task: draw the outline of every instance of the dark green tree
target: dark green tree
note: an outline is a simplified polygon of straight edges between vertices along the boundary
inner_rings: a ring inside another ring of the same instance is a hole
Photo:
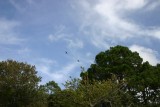
[[[151,106],[154,105],[158,105],[160,102],[159,103],[160,83],[159,85],[160,78],[159,80],[160,74],[160,68],[159,64],[156,66],[152,66],[147,62],[142,63],[142,59],[137,52],[133,52],[126,47],[117,45],[119,46],[112,47],[108,50],[104,52],[100,52],[95,58],[95,63],[91,65],[87,72],[83,72],[82,71],[81,76],[83,80],[88,80],[89,83],[91,83],[95,80],[101,80],[99,81],[107,80],[112,78],[112,76],[115,76],[116,78],[115,82],[119,84],[123,84],[122,88],[124,92],[132,96],[132,102],[134,102],[134,105],[142,106],[143,105]],[[124,102],[122,105],[125,105],[125,102],[127,102],[127,98],[126,101],[121,101]]]
[[[6,60],[8,61],[4,61],[0,62],[0,106],[3,107],[25,107],[30,105],[33,103],[35,103],[36,99],[38,86],[38,82],[40,82],[41,78],[36,75],[37,73],[36,69],[35,71],[35,66],[32,66],[26,63],[14,61],[12,60]]]
[[[45,91],[48,95],[47,101],[48,105],[48,107],[58,107],[59,105],[59,100],[61,100],[56,97],[58,97],[58,93],[62,92],[61,91],[61,89],[55,81],[50,81],[47,83],[46,84],[44,87],[45,87]]]
[[[111,78],[113,74],[117,76],[118,81],[123,80],[124,78],[129,76],[139,71],[140,68],[142,63],[142,59],[137,52],[133,52],[131,51],[126,47],[121,46],[117,45],[119,46],[112,47],[108,50],[104,52],[100,52],[95,58],[95,64],[91,64],[90,68],[87,70],[88,74],[89,81],[90,80],[104,80],[109,79]],[[82,73],[81,75],[83,75]]]
[[[128,78],[128,83],[129,87],[133,87],[128,91],[132,94],[137,96],[137,98],[138,102],[146,106],[156,106],[160,104],[160,100],[159,102],[160,96],[159,97],[160,89],[159,91],[160,87],[160,70],[158,65],[156,66],[152,66],[148,63],[150,62],[144,62],[142,65],[141,70],[140,68],[140,73],[137,74],[132,76],[131,78]]]

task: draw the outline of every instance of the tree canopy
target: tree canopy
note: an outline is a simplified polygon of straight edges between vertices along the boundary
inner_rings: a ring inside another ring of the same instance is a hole
[[[119,46],[112,47],[108,50],[104,52],[100,52],[95,58],[95,63],[90,66],[86,72],[82,72],[80,76],[84,79],[87,75],[89,82],[96,80],[104,81],[103,80],[111,79],[113,75],[117,77],[116,82],[120,84],[124,82],[124,84],[123,88],[125,93],[132,95],[132,96],[134,103],[138,104],[151,105],[158,104],[160,103],[158,100],[160,99],[159,92],[160,92],[159,88],[160,84],[158,84],[160,80],[159,78],[160,76],[159,63],[157,66],[153,66],[148,63],[150,62],[143,62],[143,60],[139,55],[137,52],[133,52],[127,47],[121,46],[117,45]]]
[[[8,61],[4,61],[0,62],[0,105],[3,107],[3,106],[12,107],[20,107],[29,105],[33,102],[34,102],[36,97],[37,91],[36,93],[38,86],[38,82],[42,79],[36,75],[37,73],[36,69],[35,71],[35,66],[32,66],[26,63],[14,61],[12,60],[6,60]]]
[[[41,85],[38,83],[41,81],[41,77],[37,76],[37,72],[35,66],[30,65],[26,63],[12,60],[2,61],[0,63],[0,106],[3,107],[140,107],[159,107],[160,105],[160,63],[155,66],[152,65],[148,62],[144,62],[137,52],[132,52],[128,47],[117,45],[103,52],[101,52],[95,56],[95,63],[91,64],[89,68],[86,71],[82,66],[82,71],[80,75],[81,78],[71,78],[64,83],[65,88],[61,89],[55,81],[48,81],[48,83]]]
[[[95,64],[91,64],[90,68],[87,70],[88,74],[88,78],[91,80],[105,80],[112,77],[112,73],[113,74],[117,76],[119,80],[121,80],[128,76],[133,75],[131,74],[139,72],[140,66],[141,68],[142,60],[142,59],[137,52],[133,52],[128,49],[127,47],[121,46],[117,45],[119,46],[112,47],[108,50],[104,52],[100,52],[95,58]],[[81,75],[83,75],[82,73]]]

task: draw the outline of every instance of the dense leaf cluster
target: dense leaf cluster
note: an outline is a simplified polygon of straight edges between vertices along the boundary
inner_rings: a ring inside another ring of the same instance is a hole
[[[95,60],[95,64],[91,64],[90,68],[85,73],[81,73],[82,78],[86,77],[85,75],[87,74],[87,78],[91,82],[94,80],[101,80],[99,81],[110,79],[113,75],[117,77],[116,81],[120,84],[124,83],[123,91],[131,96],[133,100],[131,101],[135,104],[133,105],[142,106],[156,106],[160,105],[160,65],[158,64],[155,66],[150,65],[149,62],[144,62],[137,52],[133,52],[128,49],[127,47],[121,46],[114,46],[116,47],[111,47],[110,50],[104,51],[106,52],[101,52],[96,56]]]
[[[10,60],[6,60],[8,61],[4,61],[0,62],[0,106],[3,107],[22,107],[22,105],[28,106],[32,103],[36,101],[36,97],[38,88],[38,82],[39,82],[41,78],[36,76],[35,66],[28,65],[28,64]]]

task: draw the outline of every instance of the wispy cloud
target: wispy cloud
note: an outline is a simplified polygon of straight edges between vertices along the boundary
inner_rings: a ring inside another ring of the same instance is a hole
[[[159,53],[152,49],[146,48],[145,44],[137,42],[143,42],[148,41],[152,44],[152,40],[156,38],[158,42],[160,39],[160,26],[145,26],[145,23],[139,23],[133,16],[137,17],[137,13],[142,13],[153,12],[159,7],[160,3],[158,0],[90,0],[71,0],[62,2],[57,0],[48,0],[47,2],[44,0],[25,0],[21,1],[17,0],[8,0],[6,4],[9,2],[8,9],[0,10],[8,14],[13,13],[15,17],[5,16],[3,17],[10,17],[9,20],[4,18],[0,18],[0,54],[6,58],[15,58],[24,60],[36,66],[39,73],[42,77],[43,83],[47,82],[50,80],[54,80],[59,83],[61,83],[68,79],[69,75],[70,76],[76,75],[75,71],[81,66],[84,66],[86,68],[92,63],[94,63],[94,58],[97,51],[105,50],[112,46],[119,44],[131,45],[131,49],[135,51],[138,51],[145,61],[149,60],[149,62],[154,65],[160,60],[156,58]],[[24,36],[29,39],[24,43]],[[137,43],[142,45],[132,45]],[[64,51],[68,52],[67,56]],[[147,21],[152,23],[151,20]],[[81,60],[78,63],[77,60]]]
[[[80,18],[81,23],[82,21],[81,28],[81,32],[82,32],[89,37],[93,45],[94,45],[99,48],[105,48],[112,45],[116,44],[116,42],[120,41],[124,41],[127,39],[143,37],[151,37],[159,39],[160,35],[159,34],[159,27],[157,28],[151,29],[145,26],[141,25],[126,15],[132,12],[143,10],[146,12],[147,10],[151,5],[150,4],[154,5],[153,7],[152,5],[152,10],[154,10],[160,3],[155,1],[153,4],[150,0],[133,0],[135,1],[125,0],[120,1],[118,0],[109,0],[103,1],[105,0],[99,0],[95,2],[90,2],[90,0],[82,0],[77,3],[77,4],[74,5],[79,5],[72,8],[76,9],[79,7],[77,11],[81,11],[81,14],[79,14]],[[155,5],[155,2],[157,3],[157,5]]]
[[[77,63],[69,63],[60,67],[60,66],[57,62],[56,65],[53,63],[54,61],[46,59],[44,60],[43,58],[42,62],[36,63],[37,69],[38,70],[40,75],[43,75],[43,79],[42,84],[47,82],[53,80],[60,84],[64,83],[69,77],[69,75],[70,77],[75,69],[76,71],[76,68],[80,65]],[[58,67],[55,67],[56,66]]]
[[[48,40],[51,42],[55,42],[62,41],[67,43],[67,47],[70,48],[75,48],[73,49],[78,48],[83,48],[84,44],[82,40],[77,38],[71,34],[69,34],[66,32],[66,28],[63,24],[63,27],[62,25],[60,26],[55,29],[57,31],[53,34],[48,35]]]
[[[147,6],[147,8],[146,6],[147,11],[151,11],[160,6],[160,1],[156,0],[151,2],[151,0],[150,1]]]
[[[4,18],[0,18],[0,36],[1,40],[0,38],[0,44],[19,44],[23,41],[25,40],[23,39],[18,37],[18,34],[14,31],[16,27],[20,25],[20,23],[16,21],[10,21]]]
[[[157,57],[159,53],[156,51],[152,50],[152,49],[137,45],[133,45],[129,47],[131,48],[130,49],[133,51],[137,51],[141,57],[142,57],[144,62],[147,61],[151,64],[153,65],[157,65],[155,64],[160,63],[160,59],[157,58],[159,57]]]
[[[20,49],[16,52],[21,55],[24,54],[29,53],[31,50],[29,48],[25,47],[26,48]]]
[[[160,27],[156,27],[158,28],[154,28],[151,30],[147,30],[146,34],[147,33],[149,36],[153,37],[152,36],[160,40]]]
[[[69,48],[83,48],[84,45],[82,40],[78,39],[64,38],[64,39],[67,43]]]
[[[48,37],[48,39],[52,42],[58,41],[63,39],[64,38],[66,37],[64,36],[69,36],[65,34],[65,29],[67,28],[63,25],[59,25],[61,26],[57,26],[55,29],[55,33],[54,34],[50,34]]]
[[[20,12],[24,12],[25,10],[26,9],[22,6],[20,6],[16,0],[9,0],[9,1],[12,5],[12,6],[18,10]]]
[[[51,34],[48,36],[48,39],[52,42],[57,41],[63,38],[65,36],[62,34],[56,34],[58,35],[53,34],[55,35]]]
[[[35,0],[25,0],[21,1],[15,0],[9,0],[9,2],[17,11],[23,13],[21,12],[26,12],[30,5],[31,7],[32,5],[35,6]]]

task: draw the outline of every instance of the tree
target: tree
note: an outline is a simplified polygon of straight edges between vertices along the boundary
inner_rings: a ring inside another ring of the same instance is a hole
[[[113,74],[117,76],[118,81],[122,80],[127,76],[129,76],[136,72],[138,72],[140,67],[142,63],[142,59],[137,52],[133,52],[128,49],[129,48],[121,46],[117,45],[119,46],[112,47],[108,50],[104,52],[100,52],[95,58],[95,64],[91,64],[90,68],[87,70],[88,74],[89,81],[90,80],[105,80],[111,78]]]
[[[126,47],[117,45],[119,46],[112,47],[108,50],[104,52],[100,52],[95,58],[95,63],[91,65],[87,72],[83,72],[82,71],[81,76],[83,80],[88,80],[90,84],[91,83],[95,80],[103,81],[106,80],[111,79],[113,75],[117,77],[117,79],[115,80],[118,84],[122,84],[124,81],[123,88],[123,92],[131,95],[132,97],[132,101],[136,104],[142,106],[143,104],[151,106],[152,105],[158,105],[160,102],[159,103],[160,93],[160,78],[159,80],[160,74],[160,68],[159,64],[156,66],[152,66],[147,62],[142,62],[143,60],[139,55],[137,52],[133,52]],[[127,101],[122,101],[125,102]]]
[[[130,94],[131,92],[132,94],[137,96],[137,98],[138,102],[144,104],[142,105],[151,106],[156,106],[160,105],[160,89],[159,91],[160,87],[160,78],[159,80],[160,74],[160,70],[158,65],[160,64],[156,65],[158,66],[152,66],[148,63],[150,62],[144,62],[142,65],[141,70],[140,68],[140,73],[136,75],[133,75],[132,78],[128,78],[128,84],[131,88],[132,86],[132,90],[130,90]]]
[[[4,61],[0,62],[0,105],[3,107],[24,107],[28,106],[36,101],[36,97],[38,88],[38,82],[40,82],[41,78],[36,75],[37,73],[36,69],[35,71],[35,66],[32,66],[26,63],[14,61],[12,60],[6,60],[8,61]]]
[[[53,94],[59,91],[61,91],[61,89],[55,81],[48,81],[50,82],[46,83],[45,88],[47,93],[49,94]]]
[[[139,106],[142,107],[159,107],[160,105],[160,63],[155,66],[150,65],[149,62],[144,62],[137,52],[132,52],[126,47],[117,45],[119,46],[112,47],[108,50],[104,52],[100,52],[95,58],[95,63],[90,65],[90,67],[86,72],[82,66],[82,71],[80,75],[81,79],[79,78],[72,78],[64,83],[65,89],[61,89],[56,82],[50,81],[44,85],[38,85],[38,82],[42,79],[36,75],[37,71],[35,70],[35,66],[32,66],[26,63],[9,60],[0,62],[0,106],[3,107],[118,107],[116,106],[125,107]]]
[[[48,95],[47,101],[48,105],[48,107],[54,107],[58,106],[58,102],[59,102],[56,97],[58,96],[56,96],[58,92],[59,93],[61,90],[61,89],[55,81],[49,81],[48,84],[47,82],[45,86],[44,84],[45,91]]]
[[[122,96],[129,99],[129,95],[128,97],[125,93],[124,94],[122,90],[121,92],[121,87],[124,85],[118,84],[112,80],[98,81],[94,81],[91,83],[87,82],[83,82],[79,79],[76,78],[72,79],[72,77],[70,81],[68,80],[65,85],[67,87],[59,93],[57,93],[56,98],[59,102],[59,105],[61,105],[61,107],[95,107],[106,106],[110,106],[112,107],[121,105],[121,103],[123,99],[122,98],[121,100]],[[126,106],[130,105],[131,103],[129,100],[126,104]],[[86,83],[88,84],[83,84]]]

